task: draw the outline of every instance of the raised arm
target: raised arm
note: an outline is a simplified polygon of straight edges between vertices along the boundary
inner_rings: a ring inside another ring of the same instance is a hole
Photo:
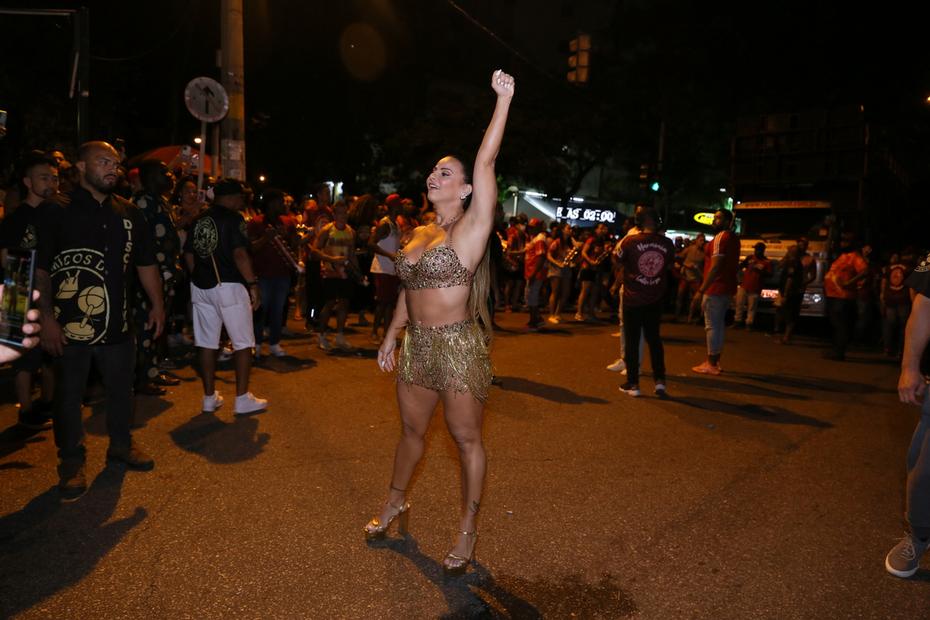
[[[464,228],[469,229],[469,236],[484,239],[489,235],[493,222],[497,196],[495,164],[500,148],[507,120],[510,104],[515,91],[515,79],[501,70],[497,70],[492,74],[491,85],[497,96],[493,114],[475,159],[472,177],[472,202],[463,220]]]

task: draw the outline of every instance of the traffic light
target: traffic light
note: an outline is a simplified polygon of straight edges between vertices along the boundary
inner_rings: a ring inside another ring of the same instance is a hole
[[[586,34],[580,34],[569,42],[569,50],[568,65],[571,70],[567,72],[567,79],[569,83],[583,84],[588,82],[589,76],[591,41],[590,35]]]
[[[639,185],[642,191],[646,191],[649,187],[651,174],[650,166],[647,162],[640,165],[639,174]]]

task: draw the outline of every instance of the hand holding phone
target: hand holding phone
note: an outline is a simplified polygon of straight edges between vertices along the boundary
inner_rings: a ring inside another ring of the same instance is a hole
[[[39,331],[25,328],[29,323],[38,320],[38,311],[33,309],[34,293],[34,274],[35,250],[23,251],[10,251],[6,252],[3,267],[3,279],[0,288],[0,342],[18,347],[30,347],[23,342],[30,335]]]

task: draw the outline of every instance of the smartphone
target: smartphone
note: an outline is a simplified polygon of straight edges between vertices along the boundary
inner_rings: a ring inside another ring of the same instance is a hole
[[[8,116],[7,111],[0,109],[0,126],[6,127],[7,121]]]
[[[3,267],[2,291],[0,289],[0,342],[15,346],[21,346],[25,335],[21,329],[26,322],[26,313],[32,308],[32,292],[34,288],[34,280],[35,250],[21,251],[11,251],[7,252]]]

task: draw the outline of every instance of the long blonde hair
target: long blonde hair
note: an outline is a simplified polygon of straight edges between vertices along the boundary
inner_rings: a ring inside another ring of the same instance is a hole
[[[493,335],[492,321],[488,304],[490,293],[490,243],[486,241],[484,254],[473,275],[468,302],[468,307],[471,317],[483,331],[487,344],[491,342]],[[465,161],[453,154],[448,156],[457,160],[461,166],[465,183],[471,184],[472,180],[469,167],[465,165]],[[467,211],[470,206],[472,196],[470,192],[463,200],[463,211]]]
[[[490,283],[490,246],[486,244],[484,254],[476,269],[472,279],[468,303],[469,310],[472,317],[483,331],[487,342],[490,343],[493,336],[493,330],[489,307]]]

